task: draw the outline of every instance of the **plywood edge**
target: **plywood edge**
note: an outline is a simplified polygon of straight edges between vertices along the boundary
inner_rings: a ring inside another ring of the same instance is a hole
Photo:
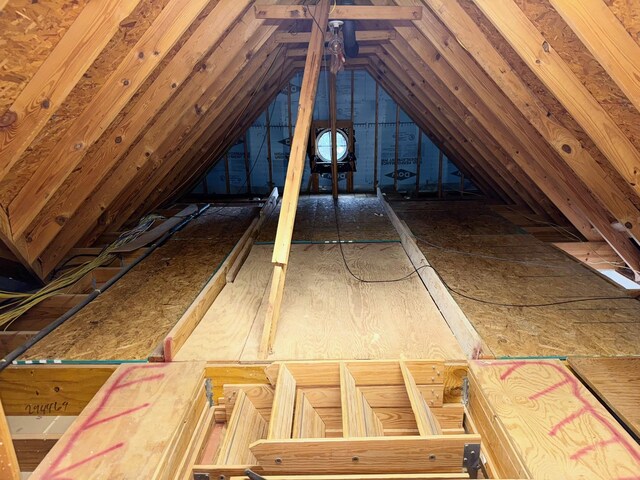
[[[265,219],[271,214],[277,203],[278,191],[275,187],[257,216],[251,223],[235,246],[176,324],[166,336],[163,342],[163,351],[164,360],[168,362],[173,360],[177,353],[200,322],[217,297],[228,282],[227,274],[234,269],[239,270],[250,251],[254,239],[257,235]],[[239,267],[235,262],[240,261]]]
[[[429,268],[430,264],[416,243],[408,226],[400,219],[384,197],[380,189],[378,188],[377,195],[386,213],[399,235],[404,248],[419,276],[458,342],[462,350],[469,359],[486,358],[493,358],[493,354],[475,329],[471,322],[466,316],[433,269]]]

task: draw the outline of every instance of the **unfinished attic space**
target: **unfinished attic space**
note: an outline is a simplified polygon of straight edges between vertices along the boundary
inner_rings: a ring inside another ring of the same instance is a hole
[[[0,0],[0,480],[358,480],[567,479],[640,480],[640,0]]]

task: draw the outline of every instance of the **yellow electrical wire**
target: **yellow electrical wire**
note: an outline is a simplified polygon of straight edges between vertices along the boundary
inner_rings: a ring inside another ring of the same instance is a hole
[[[28,293],[0,291],[0,300],[9,301],[0,306],[0,310],[7,310],[0,314],[0,327],[4,326],[5,330],[20,316],[44,300],[53,296],[65,293],[65,289],[78,281],[93,270],[115,259],[114,250],[134,240],[151,227],[162,216],[156,215],[149,215],[140,220],[139,224],[131,230],[123,233],[117,240],[102,250],[97,257],[76,267],[63,275],[53,280],[36,292]]]

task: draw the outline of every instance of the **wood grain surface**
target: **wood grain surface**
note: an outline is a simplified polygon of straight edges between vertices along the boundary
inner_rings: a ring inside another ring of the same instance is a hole
[[[179,319],[243,234],[257,212],[254,207],[214,207],[189,224],[137,266],[111,288],[26,353],[24,359],[146,359]]]
[[[640,468],[640,447],[572,373],[557,360],[537,361],[470,361],[472,388],[480,389],[496,423],[501,426],[513,448],[534,479],[566,479],[603,478],[610,479],[637,478]]]
[[[412,358],[462,359],[464,355],[422,283],[415,274],[400,282],[386,283],[361,283],[347,272],[338,245],[305,245],[293,244],[287,282],[273,351],[268,360],[315,359],[374,359],[407,357]],[[258,361],[258,351],[270,274],[272,245],[255,245],[233,284],[226,286],[177,356],[177,360]],[[368,280],[395,279],[411,273],[412,267],[400,243],[344,244],[343,249],[348,265],[355,274]]]
[[[569,365],[585,384],[586,383],[599,398],[603,402],[640,438],[640,357],[590,358],[570,357],[568,361]]]

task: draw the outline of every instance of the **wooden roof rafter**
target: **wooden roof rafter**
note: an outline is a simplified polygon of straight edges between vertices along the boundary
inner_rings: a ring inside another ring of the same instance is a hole
[[[239,2],[228,0],[221,0],[211,11],[149,87],[144,92],[138,102],[146,108],[134,108],[111,129],[102,147],[90,158],[83,159],[73,177],[60,188],[56,194],[52,194],[47,205],[31,224],[25,233],[25,237],[33,238],[28,247],[32,259],[38,257],[66,224],[84,204],[91,192],[87,185],[100,184],[118,163],[139,136],[150,124],[161,109],[171,102],[197,66],[212,48],[216,46],[224,35],[227,28],[232,25],[248,7],[249,1]],[[55,222],[47,221],[52,217],[59,220]]]

